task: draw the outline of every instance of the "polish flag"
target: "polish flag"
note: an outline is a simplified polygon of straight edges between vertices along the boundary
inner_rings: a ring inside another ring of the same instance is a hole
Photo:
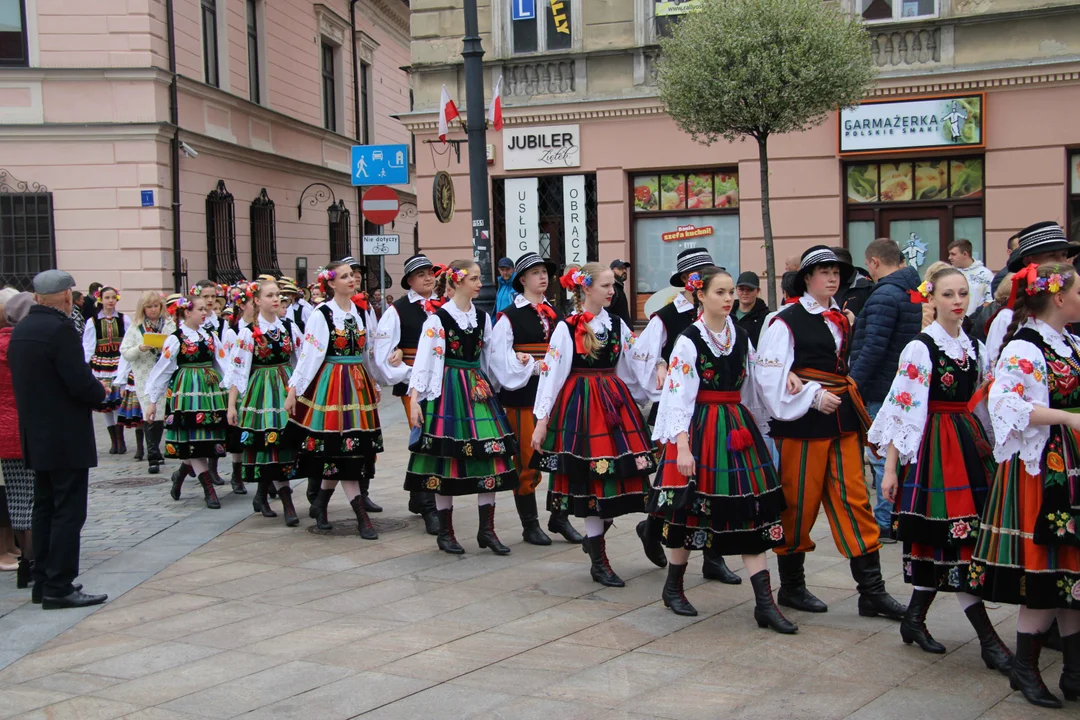
[[[491,104],[489,109],[488,118],[491,127],[497,131],[501,131],[503,127],[503,122],[501,96],[501,92],[502,76],[500,75],[493,92]]]
[[[459,113],[444,84],[442,88],[439,119],[439,138],[445,145],[447,135],[449,130],[448,126],[450,121],[459,117]]]

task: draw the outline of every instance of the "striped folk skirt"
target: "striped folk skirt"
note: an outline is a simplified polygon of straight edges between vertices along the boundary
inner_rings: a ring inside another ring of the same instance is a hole
[[[117,375],[120,359],[119,349],[114,352],[97,352],[91,357],[89,365],[94,376],[97,380],[106,386],[106,399],[94,410],[98,412],[114,412],[121,406],[124,387],[112,385]]]
[[[519,475],[512,460],[518,445],[505,413],[478,362],[468,362],[446,359],[442,379],[442,391],[438,399],[422,401],[423,423],[419,437],[409,445],[411,452],[404,486],[407,491],[426,491],[453,496],[513,490],[519,486]]]
[[[297,453],[287,436],[289,417],[284,407],[292,368],[287,364],[274,365],[253,365],[246,390],[237,402],[237,424],[230,432],[241,454],[242,478],[245,482],[260,481],[287,481],[295,474]]]
[[[758,554],[783,544],[781,514],[785,506],[782,487],[765,443],[748,410],[740,403],[740,392],[700,391],[689,433],[690,448],[698,466],[695,476],[688,478],[677,470],[678,449],[675,443],[665,444],[661,450],[660,466],[649,501],[647,510],[664,518],[663,540],[666,547],[705,550],[717,555]]]
[[[224,455],[227,423],[226,394],[220,387],[220,377],[211,363],[182,364],[173,376],[167,396],[167,405],[164,419],[165,441],[164,453],[166,457],[183,459],[198,458],[216,458]]]
[[[327,480],[352,480],[367,482],[373,470],[375,454],[383,451],[383,440],[378,411],[376,388],[366,371],[359,356],[328,356],[302,397],[298,399],[292,416],[289,420],[289,438],[299,450],[307,476],[319,472]]]
[[[584,370],[575,368],[567,379],[551,411],[547,435],[542,449],[533,456],[531,467],[551,473],[548,507],[550,511],[563,511],[578,517],[596,516],[607,519],[645,510],[649,487],[648,476],[656,470],[656,459],[648,430],[638,407],[625,383],[611,370]]]
[[[117,423],[126,427],[141,427],[143,423],[143,416],[137,392],[133,373],[129,373],[126,384],[122,391],[121,404],[117,411]]]

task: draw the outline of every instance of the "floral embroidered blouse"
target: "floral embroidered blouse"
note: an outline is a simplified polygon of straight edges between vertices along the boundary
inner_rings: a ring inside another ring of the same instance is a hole
[[[260,314],[255,321],[260,331],[260,336],[257,341],[253,333],[253,326],[246,326],[240,329],[229,360],[230,372],[223,385],[228,388],[236,388],[241,395],[247,390],[252,365],[276,365],[285,363],[296,364],[303,338],[297,325],[291,321],[287,324],[290,332],[286,332],[285,321],[281,318],[277,318],[272,322],[267,322]]]
[[[548,352],[541,364],[534,414],[538,420],[547,418],[574,366],[576,354],[573,334],[568,324],[564,321],[558,323],[552,335]],[[640,372],[630,357],[636,339],[626,322],[619,322],[620,338],[611,337],[612,319],[605,308],[588,323],[602,343],[613,346],[612,353],[618,358],[615,362],[615,373],[627,386],[636,402],[643,404],[647,399],[647,395],[641,385]]]
[[[963,331],[954,339],[939,323],[934,322],[923,331],[933,342],[938,352],[936,366],[927,344],[918,338],[909,342],[901,354],[897,371],[885,400],[868,433],[868,442],[884,453],[890,443],[896,447],[902,464],[910,464],[917,459],[928,418],[928,406],[931,401],[967,402],[987,374],[987,353],[981,342],[977,349]]]
[[[434,400],[441,396],[445,361],[448,353],[453,357],[465,340],[456,336],[457,332],[469,333],[480,332],[480,368],[498,392],[497,382],[490,374],[492,346],[490,342],[493,330],[489,315],[483,312],[484,326],[480,329],[476,307],[472,303],[466,312],[462,310],[451,299],[440,308],[447,313],[458,327],[453,329],[445,327],[438,313],[431,314],[423,326],[409,383],[409,391],[417,390],[419,400]]]
[[[755,352],[749,338],[742,333],[741,342],[737,341],[737,329],[729,315],[725,329],[718,336],[710,333],[700,318],[676,340],[665,385],[660,394],[659,406],[652,438],[657,443],[676,443],[679,433],[688,432],[697,406],[698,390],[739,391],[742,398],[741,402],[753,415],[759,426],[766,418],[766,411],[760,400],[753,374],[747,372],[754,360]],[[738,349],[744,354],[741,359],[728,359]],[[692,337],[691,333],[698,335],[698,342]]]
[[[226,355],[223,348],[216,343],[213,335],[202,328],[194,330],[182,323],[179,330],[166,339],[162,349],[162,353],[147,379],[145,393],[152,403],[159,403],[178,368],[182,359],[186,359],[183,364],[211,361],[221,378],[225,378],[228,372]],[[221,388],[226,387],[222,381]],[[183,336],[183,344],[179,339]]]
[[[289,387],[295,388],[297,395],[302,395],[316,376],[323,364],[330,346],[332,333],[323,312],[312,312],[306,325],[299,359],[289,382]],[[349,301],[347,310],[343,310],[332,300],[320,304],[317,309],[324,306],[330,309],[333,322],[334,343],[352,333],[359,336],[358,344],[366,371],[375,383],[382,384],[384,380],[377,370],[373,361],[373,343],[366,342],[366,328],[373,328],[377,326],[374,310],[370,307],[362,316],[353,303]]]

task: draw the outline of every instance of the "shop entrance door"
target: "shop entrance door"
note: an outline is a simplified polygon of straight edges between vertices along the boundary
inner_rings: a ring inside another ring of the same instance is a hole
[[[948,226],[949,214],[946,209],[923,208],[913,209],[881,210],[879,227],[893,240],[899,244],[904,260],[904,264],[917,270],[921,276],[929,265],[947,256],[945,248],[951,240],[951,230]]]

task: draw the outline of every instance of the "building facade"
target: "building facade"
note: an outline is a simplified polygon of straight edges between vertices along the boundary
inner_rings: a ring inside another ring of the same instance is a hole
[[[71,271],[82,288],[94,280],[122,289],[122,309],[131,309],[140,290],[185,287],[206,276],[225,283],[273,271],[313,282],[318,266],[349,253],[360,256],[363,225],[350,175],[350,147],[356,144],[411,143],[410,134],[391,114],[409,110],[409,6],[404,0],[0,0],[0,282],[24,287],[38,270],[55,266]],[[398,186],[403,207],[391,232],[400,234],[406,257],[416,241],[416,198],[411,186]],[[401,259],[390,257],[387,271],[399,275]]]
[[[1033,221],[1057,220],[1080,240],[1080,1],[1061,0],[833,0],[866,23],[879,76],[870,98],[854,112],[836,113],[812,131],[770,139],[770,188],[777,264],[814,244],[846,245],[858,262],[873,237],[892,236],[919,269],[945,255],[952,239],[971,239],[977,256],[996,268],[1005,264],[1007,238]],[[522,19],[516,0],[479,0],[487,94],[501,76],[505,128],[488,134],[494,258],[534,247],[555,261],[629,259],[638,321],[647,298],[664,288],[680,249],[705,245],[728,270],[765,272],[759,165],[754,142],[695,145],[667,116],[656,92],[657,40],[695,4],[652,0],[535,0],[535,17]],[[417,110],[402,118],[421,142],[435,138],[440,91],[444,84],[459,102],[465,95],[461,60],[462,0],[415,0],[412,4],[412,72]],[[418,151],[417,182],[424,248],[443,260],[468,254],[471,246],[467,159],[434,144]],[[450,173],[456,193],[456,212],[448,224],[437,220],[428,189],[440,169]],[[449,138],[465,138],[460,127]]]

